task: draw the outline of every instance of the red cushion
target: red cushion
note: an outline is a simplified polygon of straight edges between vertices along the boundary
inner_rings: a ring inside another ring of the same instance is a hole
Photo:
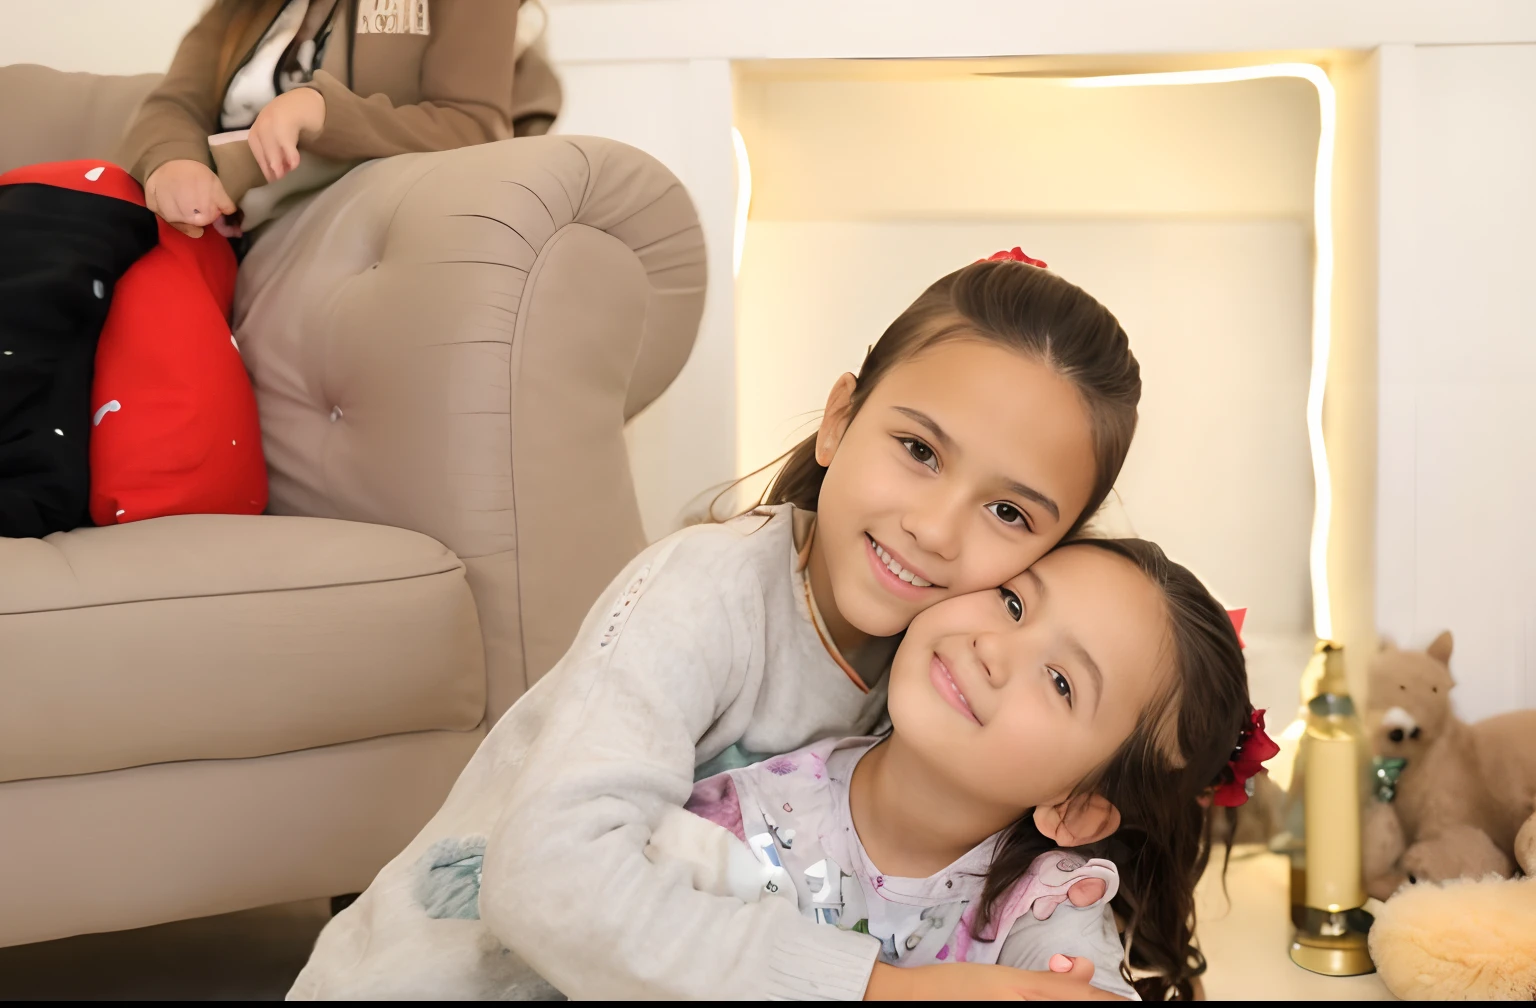
[[[90,514],[99,526],[176,514],[205,513],[258,514],[267,502],[267,481],[254,393],[228,324],[237,266],[228,242],[211,229],[196,240],[159,221],[159,244],[130,268],[118,282],[98,346],[92,397],[91,479]],[[143,205],[142,189],[122,168],[101,162],[76,161],[31,166],[0,175],[0,183],[37,182],[109,195]]]

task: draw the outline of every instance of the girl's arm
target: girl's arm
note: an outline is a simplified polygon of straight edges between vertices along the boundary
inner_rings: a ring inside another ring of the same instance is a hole
[[[498,939],[571,999],[861,998],[879,948],[876,939],[807,921],[790,900],[773,898],[751,903],[694,890],[688,865],[667,859],[655,864],[644,855],[651,833],[667,808],[682,806],[691,794],[696,744],[717,722],[744,727],[758,698],[763,665],[764,601],[755,573],[719,546],[731,532],[704,530],[687,537],[665,563],[655,565],[618,636],[604,644],[607,619],[585,628],[563,663],[538,736],[528,747],[487,844],[479,901],[481,917]],[[793,673],[780,670],[776,689],[794,691]]]
[[[445,150],[509,138],[514,111],[514,48],[519,3],[508,0],[436,0],[430,6],[431,32],[422,56],[420,82],[422,100],[419,104],[394,106],[385,94],[359,95],[331,73],[320,69],[304,87],[315,88],[324,97],[324,129],[304,143],[304,149],[340,162],[410,153]],[[367,36],[354,35],[356,25],[346,24],[350,44],[357,47]],[[344,19],[349,7],[343,2],[338,10]]]
[[[222,96],[215,94],[216,78],[223,43],[235,5],[223,1],[213,4],[183,39],[164,78],[147,96],[118,146],[115,158],[142,185],[159,166],[171,160],[189,160],[213,167],[206,138],[216,131],[217,114]]]
[[[864,999],[884,1001],[1015,1000],[1121,1000],[1126,998],[1103,990],[1093,984],[1096,968],[1090,959],[1064,960],[1062,970],[1025,971],[1004,965],[960,963],[901,968],[884,963],[876,963]]]
[[[1079,909],[1063,902],[1046,920],[1038,920],[1027,912],[1019,917],[1005,938],[998,960],[1000,964],[1031,972],[1050,972],[1050,961],[1055,954],[1087,959],[1095,965],[1089,984],[1101,991],[1127,999],[1140,1000],[1135,991],[1124,979],[1120,970],[1123,952],[1116,930],[1113,913],[1108,905]]]

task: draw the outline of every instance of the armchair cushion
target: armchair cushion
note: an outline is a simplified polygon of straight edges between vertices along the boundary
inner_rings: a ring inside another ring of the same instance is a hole
[[[321,519],[262,516],[179,516],[107,528],[86,528],[41,539],[0,539],[0,765],[0,781],[96,772],[162,762],[262,756],[399,733],[437,729],[470,730],[482,721],[485,705],[484,665],[479,624],[461,560],[425,535],[395,528]]]

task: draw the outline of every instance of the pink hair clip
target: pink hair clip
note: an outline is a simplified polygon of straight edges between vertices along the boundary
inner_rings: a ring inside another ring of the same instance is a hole
[[[1021,262],[1041,268],[1047,268],[1047,264],[1043,261],[1031,257],[1024,253],[1018,246],[1010,250],[1000,251],[983,260],[977,262],[1000,261],[1014,261]]]

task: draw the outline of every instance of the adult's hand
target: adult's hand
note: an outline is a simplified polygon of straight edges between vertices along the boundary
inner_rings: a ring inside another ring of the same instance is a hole
[[[1090,986],[1095,964],[1087,958],[1071,958],[1054,956],[1050,971],[1025,971],[999,965],[961,963],[902,968],[883,963],[875,963],[863,1000],[1125,1000],[1118,996]],[[1069,962],[1071,967],[1061,972],[1057,967]]]
[[[203,163],[188,158],[165,162],[149,176],[145,185],[145,197],[148,208],[179,230],[193,237],[200,237],[206,226],[219,224],[224,215],[235,213],[236,207],[225,191],[217,175]]]
[[[300,87],[276,97],[261,110],[249,131],[248,144],[268,183],[277,181],[299,165],[298,144],[301,138],[314,136],[323,128],[325,117],[325,101],[318,89]]]

